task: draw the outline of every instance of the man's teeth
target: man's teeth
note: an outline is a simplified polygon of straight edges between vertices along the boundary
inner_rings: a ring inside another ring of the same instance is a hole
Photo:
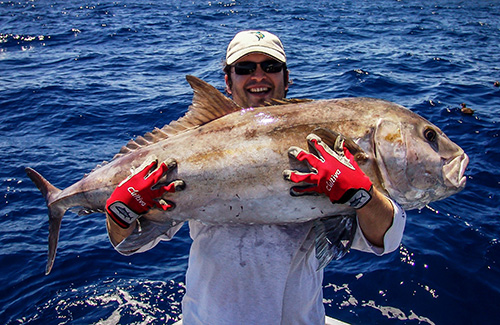
[[[265,87],[261,88],[253,88],[248,90],[253,93],[266,92],[270,89],[268,88],[264,88]]]

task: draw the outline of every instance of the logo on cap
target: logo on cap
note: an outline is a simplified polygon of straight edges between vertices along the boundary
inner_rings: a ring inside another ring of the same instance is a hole
[[[254,32],[255,36],[257,37],[259,41],[265,37],[265,36],[262,32],[258,31],[259,32]]]

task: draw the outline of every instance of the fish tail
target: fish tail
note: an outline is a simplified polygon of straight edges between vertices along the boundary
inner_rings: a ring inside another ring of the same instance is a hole
[[[48,275],[52,268],[55,259],[58,241],[62,218],[68,208],[61,207],[56,200],[61,190],[54,186],[41,175],[33,169],[28,166],[25,170],[27,174],[41,192],[45,199],[48,208],[49,220],[49,244],[48,259],[45,274]]]

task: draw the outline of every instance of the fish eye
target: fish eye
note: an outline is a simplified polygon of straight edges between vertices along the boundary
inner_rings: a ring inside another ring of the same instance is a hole
[[[426,128],[423,133],[425,139],[430,142],[435,142],[437,138],[437,132],[434,130],[430,128]]]

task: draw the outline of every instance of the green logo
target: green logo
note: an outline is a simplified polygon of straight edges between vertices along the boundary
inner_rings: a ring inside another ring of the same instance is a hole
[[[265,36],[262,32],[258,31],[260,32],[254,32],[255,36],[257,37],[259,41],[265,37]]]

